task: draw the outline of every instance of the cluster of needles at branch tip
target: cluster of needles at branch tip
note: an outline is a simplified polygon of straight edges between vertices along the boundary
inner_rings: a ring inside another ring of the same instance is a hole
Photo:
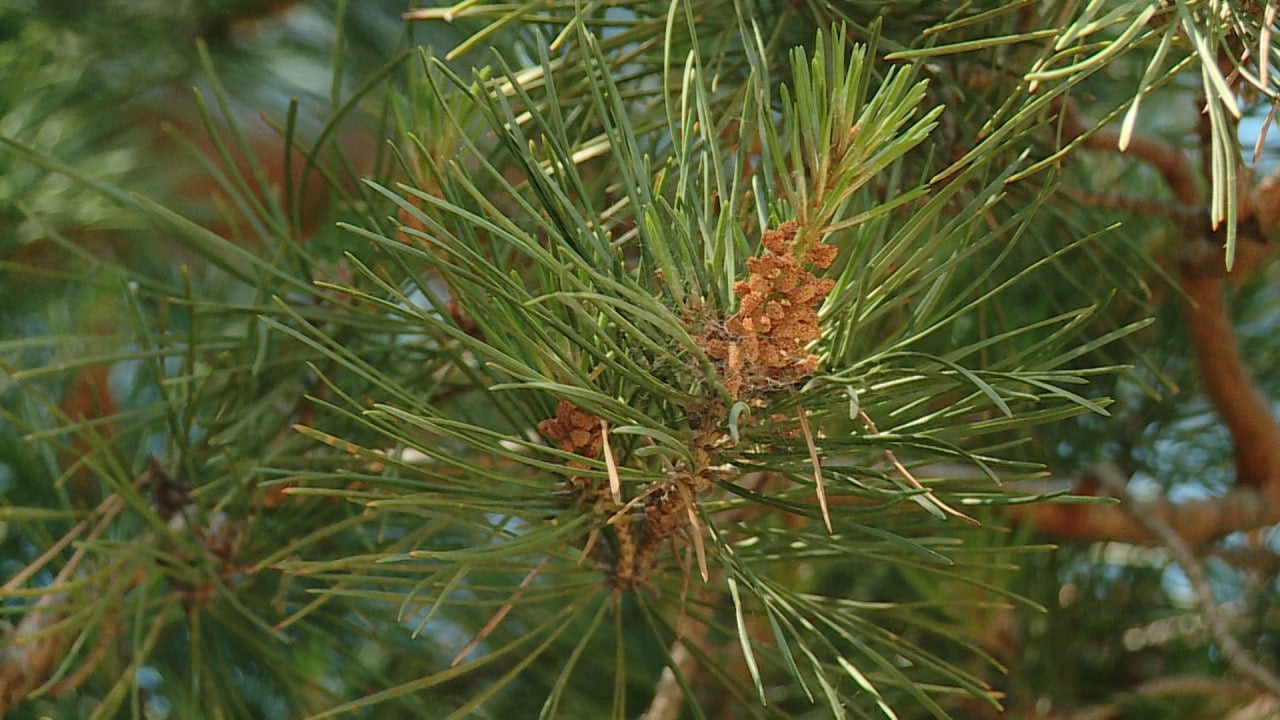
[[[678,462],[645,489],[627,500],[622,494],[605,419],[561,399],[554,417],[539,422],[537,430],[560,450],[594,460],[603,453],[609,471],[607,479],[573,474],[566,484],[578,502],[604,518],[613,540],[611,553],[598,546],[599,529],[593,530],[583,545],[583,556],[604,555],[615,587],[627,589],[647,583],[660,546],[682,534],[695,550],[701,576],[708,577],[697,498],[712,488],[716,480],[736,473],[725,451],[737,443],[722,432],[728,413],[722,400],[709,397],[698,408],[688,408],[688,417],[695,432],[690,444],[692,463]],[[819,359],[808,351],[809,344],[821,336],[817,308],[834,286],[834,281],[817,277],[809,268],[827,269],[835,259],[838,249],[819,242],[802,244],[797,223],[787,222],[762,234],[763,255],[747,260],[748,278],[733,285],[734,292],[740,299],[739,311],[726,319],[700,319],[699,343],[715,363],[732,398],[759,408],[765,404],[764,394],[816,371]],[[590,466],[582,460],[571,459],[565,463],[570,469],[585,470]]]

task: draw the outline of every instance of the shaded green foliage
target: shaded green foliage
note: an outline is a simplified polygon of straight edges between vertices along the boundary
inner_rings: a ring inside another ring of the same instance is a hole
[[[231,24],[253,4],[207,4],[181,16],[192,33],[160,32],[150,56],[56,8],[27,29],[0,22],[17,69],[4,82],[5,223],[0,357],[3,567],[6,637],[64,642],[17,713],[100,717],[631,717],[643,712],[680,637],[701,666],[688,682],[685,717],[962,717],[999,708],[1000,670],[1012,664],[1015,701],[1050,677],[1076,690],[1070,701],[1103,700],[1133,662],[1107,633],[1150,617],[1095,612],[1118,595],[1156,593],[1158,571],[1099,577],[1088,558],[1048,555],[1027,530],[1003,534],[1002,505],[1073,499],[1008,484],[1097,451],[1113,395],[1148,409],[1176,372],[1143,354],[1150,285],[1161,281],[1148,247],[1122,239],[1114,217],[1063,198],[1058,183],[1111,166],[1062,167],[1055,105],[1069,94],[1096,98],[1102,116],[1122,114],[1226,36],[1195,9],[1116,2],[1104,17],[1070,3],[952,8],[940,3],[700,3],[467,5],[424,12],[402,37],[394,16],[375,6],[305,5],[305,18],[330,17],[343,42],[293,24],[277,53],[329,63],[328,88],[302,98],[256,51],[241,57]],[[803,242],[836,247],[811,373],[743,388],[731,381],[743,366],[711,349],[713,339],[750,349],[728,329],[765,233],[791,220]],[[191,164],[216,178],[226,231],[167,193],[124,116],[99,117],[104,99],[151,104],[138,86],[204,73],[189,133],[219,138]],[[1061,584],[1085,596],[1026,635],[1048,640],[1018,659],[995,656],[986,629],[1011,608],[1057,607]],[[609,442],[589,457],[546,430],[565,401],[598,421]],[[267,107],[285,172],[273,174],[245,127],[243,107]],[[1214,96],[1214,152],[1235,151],[1224,97]],[[1213,165],[1214,204],[1232,206],[1234,164]],[[341,141],[354,127],[383,139],[358,158]],[[1138,81],[1118,93],[1097,75],[1116,66]],[[101,98],[72,102],[97,73],[111,80]],[[333,200],[318,211],[304,199],[308,183],[325,185]],[[81,54],[55,52],[64,37],[100,44]],[[1097,621],[1097,635],[1062,631],[1083,617]],[[138,8],[138,17],[171,26],[160,10]],[[1055,675],[1063,656],[1094,660]],[[1194,644],[1177,662],[1204,668]]]

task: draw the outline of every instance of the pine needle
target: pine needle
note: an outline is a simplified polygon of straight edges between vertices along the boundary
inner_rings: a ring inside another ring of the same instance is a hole
[[[976,526],[981,525],[978,521],[967,515],[949,506],[937,498],[932,491],[925,487],[896,456],[892,450],[885,448],[884,453],[886,457],[893,466],[903,477],[912,488],[923,492],[925,497],[929,499],[937,508],[950,515]],[[879,430],[865,411],[859,409],[858,413],[868,430],[873,433],[879,434]]]
[[[829,533],[833,532],[825,490],[822,477],[820,461],[810,428],[806,417],[805,410],[801,407],[798,412],[798,416],[803,434],[805,438],[811,463],[813,468],[816,493],[825,526]]]
[[[601,437],[612,498],[615,503],[623,504],[618,470],[609,439],[609,429],[606,419],[600,418]]]
[[[549,562],[550,556],[544,556],[540,563],[529,572],[512,595],[510,600],[505,604],[498,611],[471,641],[454,658],[450,664],[450,668],[455,667],[480,643],[491,634],[513,608],[515,604],[523,595],[524,590],[531,584],[533,580]]]
[[[704,582],[709,582],[709,572],[706,560],[705,549],[702,536],[703,532],[701,524],[697,515],[696,506],[690,490],[683,484],[676,485],[687,501],[686,507],[689,519],[689,531],[695,551],[701,577]]]

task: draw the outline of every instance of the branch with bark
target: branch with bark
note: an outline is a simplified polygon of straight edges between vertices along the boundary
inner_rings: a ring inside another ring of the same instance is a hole
[[[1169,550],[1187,578],[1194,592],[1196,603],[1214,643],[1235,671],[1263,692],[1280,696],[1280,678],[1259,663],[1247,649],[1242,646],[1232,633],[1217,601],[1205,568],[1177,529],[1165,522],[1156,514],[1148,512],[1144,504],[1135,501],[1126,491],[1127,478],[1112,466],[1104,466],[1098,476],[1107,491],[1121,499],[1134,520],[1142,524]]]
[[[1280,183],[1267,179],[1245,194],[1238,218],[1242,226],[1254,226],[1260,236],[1242,241],[1234,270],[1226,272],[1220,239],[1208,223],[1186,221],[1188,217],[1207,217],[1203,194],[1193,163],[1177,148],[1159,138],[1136,133],[1124,152],[1156,169],[1175,198],[1169,216],[1182,230],[1175,264],[1182,293],[1181,308],[1199,378],[1207,396],[1228,431],[1234,447],[1236,486],[1219,498],[1178,503],[1157,500],[1146,508],[1156,519],[1174,529],[1183,541],[1195,545],[1234,533],[1280,522],[1280,425],[1265,394],[1259,389],[1238,347],[1226,294],[1225,281],[1251,274],[1274,255],[1274,245],[1262,239],[1274,235],[1280,222],[1272,211]],[[1123,507],[1096,505],[1037,505],[1017,509],[1015,516],[1053,534],[1073,538],[1091,538],[1150,543],[1160,539]],[[1080,141],[1080,146],[1106,152],[1120,152],[1118,130],[1088,127],[1071,104],[1062,105],[1060,117],[1064,141]],[[1085,474],[1078,486],[1086,486],[1099,478]],[[1157,206],[1149,201],[1143,207],[1149,211]]]

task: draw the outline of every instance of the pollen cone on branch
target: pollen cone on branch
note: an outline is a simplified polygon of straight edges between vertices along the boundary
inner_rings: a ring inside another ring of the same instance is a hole
[[[556,443],[558,449],[593,459],[599,456],[603,444],[599,417],[564,400],[559,400],[555,417],[537,423],[539,432]],[[589,466],[577,460],[568,462],[568,466],[582,469]]]
[[[798,242],[799,226],[791,220],[763,233],[764,255],[747,260],[748,278],[734,284],[733,291],[740,299],[739,311],[725,321],[723,337],[713,337],[706,342],[706,350],[712,358],[723,363],[725,385],[735,399],[745,390],[757,389],[775,382],[783,382],[810,374],[817,369],[817,358],[807,351],[808,344],[821,336],[817,308],[835,285],[834,280],[818,277],[805,266],[824,269],[830,266],[839,251],[836,247],[816,242],[805,248]]]

